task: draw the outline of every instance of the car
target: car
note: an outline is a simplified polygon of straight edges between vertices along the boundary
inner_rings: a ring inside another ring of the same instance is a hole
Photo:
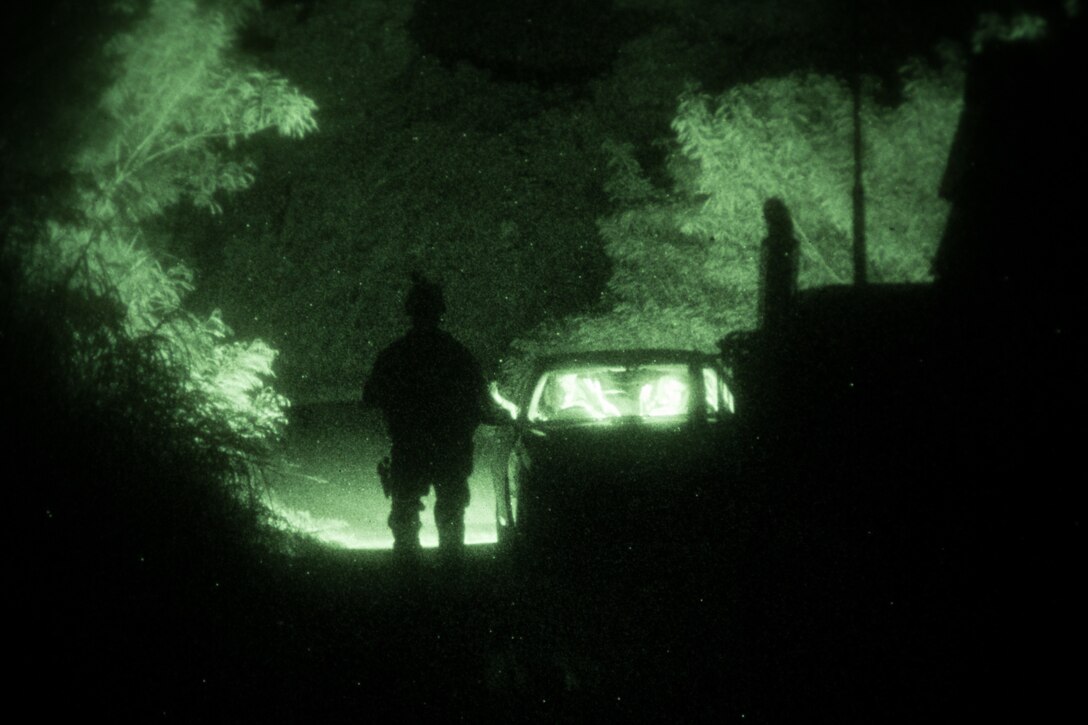
[[[666,540],[679,529],[670,527],[701,507],[701,499],[720,477],[728,432],[736,411],[727,371],[716,356],[684,350],[640,349],[557,354],[538,359],[523,385],[508,396],[492,385],[492,397],[509,413],[493,474],[499,544],[549,549],[577,542],[594,544]]]

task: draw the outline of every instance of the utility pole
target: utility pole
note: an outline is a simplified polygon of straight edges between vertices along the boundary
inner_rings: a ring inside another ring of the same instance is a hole
[[[862,3],[855,0],[853,10],[854,62],[851,82],[853,107],[853,137],[854,179],[852,205],[853,213],[853,253],[854,285],[863,287],[867,282],[867,255],[865,229],[864,191],[862,171],[863,167],[863,149],[861,123],[861,27],[860,15]]]

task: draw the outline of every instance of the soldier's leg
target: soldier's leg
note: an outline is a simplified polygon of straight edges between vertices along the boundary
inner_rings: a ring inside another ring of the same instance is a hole
[[[425,473],[420,454],[411,447],[395,441],[391,452],[390,481],[389,493],[393,505],[387,522],[394,536],[394,552],[416,556],[420,550],[419,532],[421,527],[420,513],[424,508],[421,499],[426,493],[428,486],[425,480]]]
[[[419,532],[421,527],[420,513],[424,508],[419,496],[410,493],[394,492],[392,496],[392,506],[387,522],[393,534],[394,540],[394,552],[408,554],[417,554],[420,550]]]
[[[448,562],[459,562],[463,554],[465,532],[464,515],[470,499],[467,475],[462,475],[461,471],[457,471],[436,481],[435,486],[436,496],[434,514],[439,540],[439,548],[442,559]]]
[[[439,549],[444,558],[451,558],[459,560],[463,552],[465,531],[464,516],[470,498],[468,480],[473,468],[473,444],[471,436],[463,440],[453,442],[446,448],[439,475],[434,482],[436,498],[435,507],[435,520],[439,535]]]

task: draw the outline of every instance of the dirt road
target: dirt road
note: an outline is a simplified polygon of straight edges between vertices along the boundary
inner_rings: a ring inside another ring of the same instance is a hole
[[[299,407],[293,410],[284,448],[270,478],[272,506],[292,525],[331,545],[352,549],[392,549],[392,537],[386,523],[390,502],[383,496],[376,471],[379,460],[388,453],[389,443],[378,416],[361,410],[353,403],[331,403]],[[469,545],[490,544],[496,542],[494,490],[490,475],[490,456],[494,455],[491,430],[481,426],[476,437],[476,465],[469,482],[471,499],[466,515],[466,541]],[[425,547],[437,547],[437,533],[432,515],[434,498],[433,491],[424,501],[426,508],[422,516],[421,541]]]

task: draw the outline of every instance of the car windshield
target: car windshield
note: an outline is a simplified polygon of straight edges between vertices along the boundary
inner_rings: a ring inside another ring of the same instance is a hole
[[[650,422],[674,420],[688,415],[691,409],[693,385],[689,368],[686,364],[650,364],[635,366],[616,366],[600,365],[574,366],[548,371],[542,375],[534,389],[527,413],[530,421],[539,422],[561,421],[584,422],[605,422],[615,419],[642,419]]]

